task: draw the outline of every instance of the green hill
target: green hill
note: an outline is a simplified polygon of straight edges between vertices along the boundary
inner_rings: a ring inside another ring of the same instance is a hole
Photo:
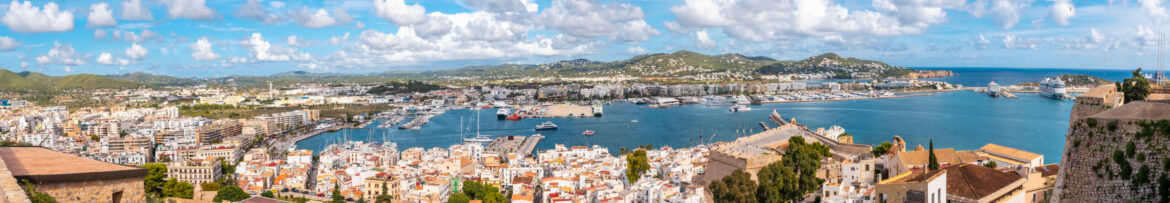
[[[135,82],[159,86],[183,86],[200,84],[202,81],[198,79],[181,78],[169,76],[149,74],[149,73],[136,72],[132,73],[119,75],[106,75],[105,77],[112,79]]]
[[[66,89],[83,89],[87,90],[109,88],[136,88],[150,85],[142,83],[112,79],[101,76],[89,74],[81,74],[55,77],[33,72],[25,72],[15,73],[8,70],[0,69],[0,91],[17,91],[28,90],[51,91]]]
[[[824,73],[833,73],[836,78],[874,78],[897,77],[906,75],[916,71],[902,67],[890,65],[882,62],[869,60],[864,60],[851,57],[844,58],[834,53],[827,53],[796,61],[784,61],[764,66],[756,70],[757,73],[764,74],[801,74]]]

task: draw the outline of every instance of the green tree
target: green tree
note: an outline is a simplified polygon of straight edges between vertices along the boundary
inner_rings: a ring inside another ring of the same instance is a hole
[[[933,150],[933,142],[931,139],[929,142],[929,156],[928,161],[929,159],[928,169],[931,170],[939,170],[940,165],[936,156]]]
[[[888,142],[882,142],[881,144],[875,147],[871,150],[871,152],[875,157],[879,157],[889,152],[889,151],[892,147],[892,143]]]
[[[250,195],[237,186],[233,185],[228,185],[221,188],[213,199],[213,202],[220,202],[226,200],[231,202],[235,202],[240,201],[246,199],[250,197]]]
[[[179,181],[175,178],[171,178],[164,184],[163,191],[163,197],[173,197],[189,199],[193,198],[193,191],[194,187],[190,183],[183,181]]]
[[[650,169],[647,158],[646,151],[641,149],[637,149],[626,155],[627,161],[627,169],[626,174],[628,179],[630,183],[635,183],[644,173]]]
[[[775,203],[792,202],[801,196],[800,181],[798,175],[792,168],[785,166],[782,160],[768,164],[759,171],[757,177],[760,183],[756,192],[757,202],[762,203]]]
[[[202,191],[218,191],[220,187],[221,187],[219,183],[213,182],[208,182],[200,185]]]
[[[733,173],[713,181],[707,186],[708,190],[712,193],[712,197],[715,202],[728,203],[753,203],[757,202],[756,196],[757,184],[751,179],[750,175],[741,169],[736,169]]]
[[[1132,72],[1132,77],[1123,80],[1123,85],[1122,90],[1124,94],[1124,102],[1127,103],[1134,101],[1143,100],[1149,96],[1151,88],[1149,83],[1144,76],[1141,75],[1141,67]]]
[[[485,203],[504,203],[508,201],[499,190],[498,188],[493,186],[479,183],[474,181],[467,180],[463,182],[462,190],[464,194],[469,197],[469,201],[471,199],[481,200]]]
[[[801,195],[813,192],[819,188],[824,181],[816,176],[816,171],[821,168],[820,162],[822,158],[832,156],[828,147],[820,143],[806,143],[802,137],[796,136],[789,139],[789,146],[781,160],[783,166],[789,167],[796,175],[797,184],[796,185],[797,190]]]
[[[448,203],[467,203],[471,200],[469,196],[463,193],[456,193],[449,198]]]
[[[382,190],[380,195],[376,196],[375,201],[375,203],[391,203],[393,199],[393,197],[389,195],[386,182],[383,182],[381,188]]]
[[[167,169],[165,164],[159,163],[150,163],[141,165],[141,167],[147,169],[148,173],[144,180],[144,189],[146,193],[154,196],[161,197],[162,195],[162,189],[166,182],[166,173]]]
[[[984,163],[983,165],[984,167],[993,168],[993,169],[997,168],[998,165],[997,162],[993,161],[989,161],[988,163]]]
[[[273,192],[268,190],[265,191],[261,193],[261,196],[264,197],[269,198],[273,198],[274,196]]]
[[[339,184],[335,183],[335,186],[331,194],[332,198],[332,201],[330,202],[337,203],[344,203],[346,202],[344,197],[341,194]]]

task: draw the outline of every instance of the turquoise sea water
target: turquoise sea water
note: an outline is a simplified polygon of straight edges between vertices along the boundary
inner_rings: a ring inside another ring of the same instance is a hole
[[[634,104],[616,103],[605,106],[604,117],[577,118],[526,119],[521,121],[497,120],[494,108],[479,112],[481,133],[492,136],[535,134],[534,125],[550,120],[560,126],[557,131],[541,131],[547,138],[538,145],[538,149],[550,149],[556,144],[577,145],[598,145],[615,149],[622,147],[633,148],[642,145],[685,147],[699,144],[701,135],[704,142],[733,140],[736,136],[736,128],[757,132],[762,130],[758,123],[765,122],[774,127],[766,116],[774,109],[786,118],[794,118],[813,129],[838,125],[855,136],[855,142],[861,144],[876,144],[898,135],[905,139],[910,146],[926,144],[933,139],[937,148],[976,149],[990,142],[1044,154],[1048,163],[1058,163],[1068,125],[1069,112],[1073,102],[1050,99],[1022,92],[1019,99],[998,99],[967,91],[938,93],[932,96],[826,102],[770,104],[751,106],[755,111],[734,113],[728,112],[727,106],[687,105],[663,109],[648,109]],[[474,136],[476,110],[458,109],[436,117],[419,130],[405,130],[376,128],[376,124],[362,129],[348,129],[316,136],[297,143],[298,147],[318,151],[328,144],[346,140],[392,141],[398,143],[400,149],[412,147],[446,147],[460,142],[460,119],[471,133],[463,136]],[[1129,71],[1119,70],[1012,69],[1008,68],[956,68],[951,70],[960,75],[939,80],[970,86],[982,86],[991,80],[1006,84],[1034,81],[1063,74],[1089,74],[1116,81],[1129,75]],[[590,136],[581,135],[584,130],[594,130],[597,134]]]

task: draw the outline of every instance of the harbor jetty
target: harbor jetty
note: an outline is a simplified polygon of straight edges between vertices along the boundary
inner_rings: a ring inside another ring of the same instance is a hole
[[[429,122],[430,119],[434,117],[434,115],[432,114],[425,114],[417,116],[416,115],[415,119],[399,127],[399,129],[409,129],[416,130],[421,128],[421,126]]]

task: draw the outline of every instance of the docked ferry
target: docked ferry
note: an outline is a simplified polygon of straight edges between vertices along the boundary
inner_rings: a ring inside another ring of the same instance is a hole
[[[511,110],[507,108],[499,108],[497,111],[497,118],[501,120],[505,119],[511,114]]]
[[[1062,80],[1058,78],[1046,78],[1040,82],[1040,88],[1038,94],[1042,96],[1053,98],[1062,99],[1066,98],[1067,96],[1066,84]]]

